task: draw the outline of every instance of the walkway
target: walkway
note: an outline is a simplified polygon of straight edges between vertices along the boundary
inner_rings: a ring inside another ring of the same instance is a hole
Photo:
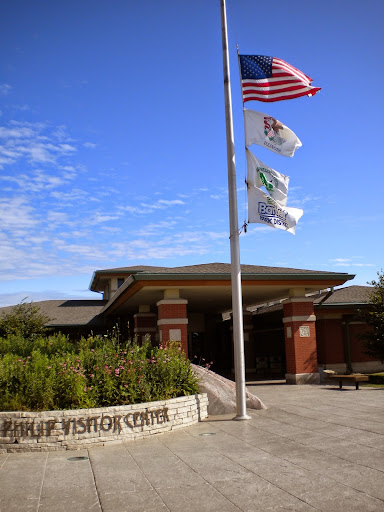
[[[56,512],[64,511],[145,512],[170,511],[174,512],[297,511],[352,512],[384,511],[384,389],[362,388],[357,392],[352,385],[341,390],[330,386],[291,386],[274,384],[250,386],[250,390],[268,406],[267,410],[253,412],[251,421],[234,421],[228,416],[213,417],[204,422],[173,433],[159,435],[150,439],[73,452],[0,454],[0,512],[23,511]],[[87,457],[83,460],[68,460],[72,457]]]

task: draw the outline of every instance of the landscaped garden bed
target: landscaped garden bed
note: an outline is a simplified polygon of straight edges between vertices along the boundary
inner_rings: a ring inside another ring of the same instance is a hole
[[[26,449],[65,449],[92,443],[103,443],[115,440],[133,439],[193,423],[207,416],[207,396],[199,394],[198,379],[178,343],[171,342],[154,348],[148,339],[139,344],[136,340],[122,340],[117,326],[107,335],[97,335],[73,341],[61,334],[48,335],[36,326],[32,329],[26,329],[26,324],[31,324],[31,318],[25,319],[25,313],[31,310],[31,306],[21,304],[18,319],[24,313],[24,322],[0,322],[2,333],[0,340],[0,416],[0,451],[10,451]]]

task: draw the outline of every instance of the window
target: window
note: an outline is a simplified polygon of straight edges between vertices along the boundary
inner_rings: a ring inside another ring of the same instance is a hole
[[[117,288],[119,288],[123,285],[124,281],[124,278],[117,278]]]

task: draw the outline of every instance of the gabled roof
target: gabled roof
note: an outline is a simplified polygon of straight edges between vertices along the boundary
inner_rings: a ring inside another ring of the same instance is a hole
[[[101,300],[47,300],[43,301],[33,302],[33,305],[38,307],[42,313],[50,319],[46,325],[51,327],[60,326],[94,326],[103,324],[103,318],[98,316],[107,301]],[[0,315],[5,314],[12,311],[15,306],[0,308]]]
[[[319,306],[352,305],[367,304],[370,299],[370,295],[374,287],[368,286],[364,286],[352,285],[354,286],[345,287],[337,289],[332,292],[324,293],[318,296],[314,301],[315,304]]]
[[[110,269],[98,270],[93,273],[91,281],[89,287],[90,290],[95,291],[103,291],[104,287],[102,283],[112,277],[126,277],[130,275],[139,273],[143,273],[147,271],[152,272],[161,271],[162,269],[166,269],[166,267],[162,267],[139,265],[134,266],[114,268]]]
[[[165,267],[138,265],[136,266],[115,268],[95,271],[89,287],[91,291],[101,292],[105,290],[106,285],[110,278],[115,277],[122,277],[126,280],[131,275],[135,280],[139,279],[145,281],[163,279],[210,279],[214,280],[221,279],[230,279],[231,273],[231,265],[228,263],[217,263],[212,263],[175,267]],[[324,271],[279,267],[275,267],[244,264],[241,267],[242,280],[257,279],[263,281],[271,279],[283,279],[281,280],[295,279],[302,280],[307,278],[316,280],[323,277],[327,280],[336,278],[339,282],[334,282],[334,285],[341,284],[340,279],[344,282],[355,277],[344,273],[337,273]]]
[[[324,291],[315,295],[312,295],[315,308],[328,307],[343,307],[354,306],[352,307],[366,306],[369,302],[369,297],[373,287],[367,286],[363,286],[353,285],[348,287],[344,287],[328,291]],[[268,305],[263,305],[262,307],[255,309],[254,314],[262,314],[275,312],[283,309],[283,305],[281,301],[275,303],[271,303]]]
[[[123,267],[96,271],[94,274],[132,274],[140,273],[141,274],[231,274],[231,265],[228,263],[217,263],[212,263],[173,267],[141,266]],[[327,275],[335,273],[325,271],[309,270],[292,268],[264,266],[256,265],[242,264],[241,267],[242,274],[288,274],[292,275],[305,274]]]

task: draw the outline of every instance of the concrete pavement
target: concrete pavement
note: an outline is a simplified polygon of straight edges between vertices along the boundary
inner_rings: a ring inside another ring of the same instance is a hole
[[[250,412],[252,419],[248,421],[232,421],[233,415],[213,417],[192,427],[142,440],[72,452],[26,453],[0,454],[0,511],[78,512],[89,511],[118,512],[144,512],[170,511],[175,512],[294,511],[355,512],[384,511],[384,389],[362,387],[357,392],[352,385],[340,390],[335,386],[248,385],[248,387],[269,409]]]

